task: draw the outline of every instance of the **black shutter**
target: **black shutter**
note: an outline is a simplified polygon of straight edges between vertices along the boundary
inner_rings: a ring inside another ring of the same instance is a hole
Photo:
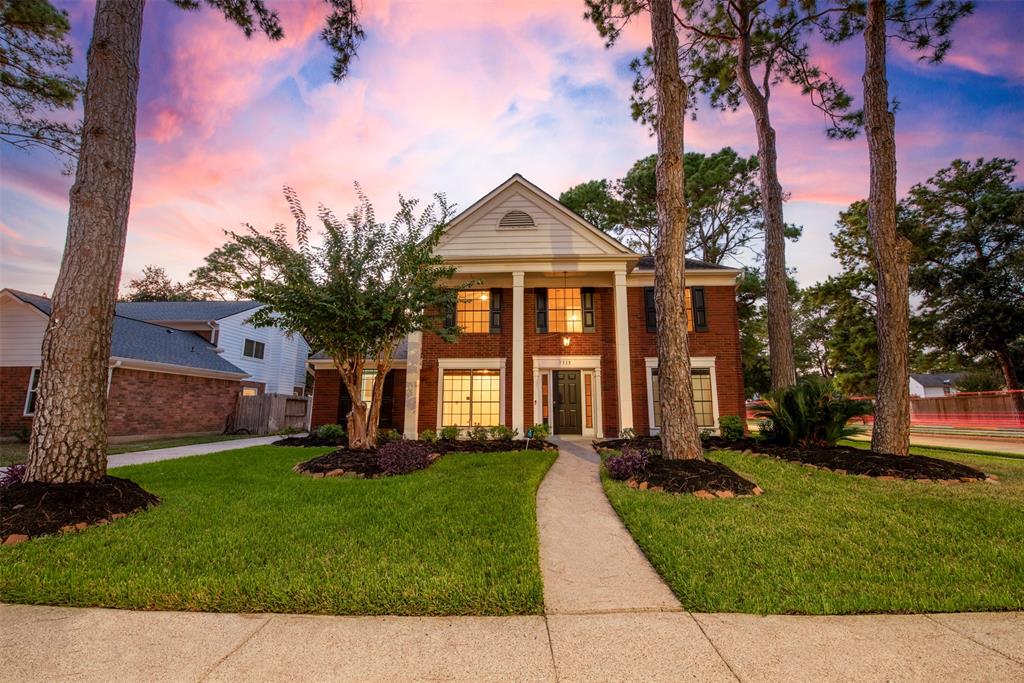
[[[694,327],[695,331],[704,331],[708,330],[704,288],[702,287],[695,287],[691,289],[692,314],[694,321]]]
[[[595,322],[594,289],[588,287],[581,289],[581,298],[583,314],[583,332],[595,332],[596,328]]]
[[[393,425],[392,419],[394,395],[394,373],[389,371],[385,377],[384,381],[381,404],[378,419],[378,426],[382,428],[391,428]]]
[[[490,303],[489,332],[492,334],[497,334],[501,332],[501,313],[502,293],[502,289],[490,289]]]
[[[536,296],[536,329],[537,333],[546,333],[548,330],[548,310],[547,305],[548,301],[547,294],[547,289],[543,288],[539,288],[535,290]]]
[[[644,296],[645,318],[646,328],[648,332],[657,332],[657,316],[655,298],[655,291],[653,287],[648,287],[644,289]]]
[[[452,300],[452,302],[445,304],[443,312],[443,327],[449,329],[456,327],[456,302]]]

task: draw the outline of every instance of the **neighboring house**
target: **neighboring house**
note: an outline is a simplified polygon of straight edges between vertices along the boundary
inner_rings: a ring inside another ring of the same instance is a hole
[[[116,315],[113,324],[108,390],[108,437],[133,437],[214,433],[223,432],[235,406],[242,382],[249,374],[225,359],[207,339],[198,334]],[[35,410],[42,341],[51,308],[49,298],[9,289],[0,291],[0,435],[5,436],[30,428]]]
[[[266,393],[292,395],[304,395],[306,380],[306,366],[309,348],[300,334],[290,335],[277,328],[257,328],[246,322],[262,306],[256,301],[198,301],[194,302],[130,302],[117,304],[117,314],[181,330],[193,331],[214,344],[224,359],[246,372],[249,376],[244,383],[246,394]]]
[[[522,432],[534,423],[549,423],[554,433],[607,437],[630,427],[641,434],[658,432],[660,413],[653,259],[636,254],[517,174],[454,218],[436,251],[459,270],[452,282],[479,281],[471,291],[461,292],[453,320],[464,330],[456,343],[447,343],[433,333],[412,333],[397,354],[385,388],[386,409],[381,421],[414,438],[421,431],[445,426],[508,425]],[[687,259],[687,303],[690,315],[689,345],[698,422],[701,429],[716,429],[720,415],[744,415],[744,396],[735,291],[739,270]],[[310,362],[316,373],[312,425],[346,421],[348,397],[331,360],[316,355]],[[373,370],[364,376],[364,396],[368,396]]]
[[[909,392],[911,396],[927,398],[949,396],[958,393],[955,384],[967,374],[966,373],[945,373],[911,374],[909,378]]]

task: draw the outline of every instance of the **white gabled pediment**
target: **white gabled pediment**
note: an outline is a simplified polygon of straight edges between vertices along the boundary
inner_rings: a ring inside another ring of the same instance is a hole
[[[541,257],[636,256],[633,252],[560,204],[557,200],[516,174],[454,219],[436,250],[438,254],[452,259],[467,258],[486,258],[505,259],[518,256]]]

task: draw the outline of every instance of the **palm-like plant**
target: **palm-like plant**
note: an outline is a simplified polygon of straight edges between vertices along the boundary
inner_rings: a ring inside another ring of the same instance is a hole
[[[824,378],[813,377],[800,380],[795,386],[775,390],[767,395],[764,408],[756,413],[758,417],[766,419],[770,424],[767,434],[769,441],[782,445],[816,446],[833,445],[840,439],[856,431],[846,426],[850,419],[871,413],[871,401],[851,399],[843,396]]]

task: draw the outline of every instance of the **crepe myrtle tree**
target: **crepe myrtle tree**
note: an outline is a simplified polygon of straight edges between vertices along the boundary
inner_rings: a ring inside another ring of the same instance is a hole
[[[136,121],[144,0],[97,0],[92,36],[88,53],[82,128],[73,185],[69,194],[69,214],[66,244],[52,298],[52,310],[42,342],[38,398],[23,481],[47,483],[82,483],[99,481],[106,473],[107,377],[116,300],[125,249],[136,145]],[[334,53],[332,73],[336,81],[344,77],[363,37],[354,0],[325,0],[328,9],[321,37]],[[176,7],[194,11],[205,5],[219,12],[248,38],[259,32],[276,41],[285,35],[277,14],[262,0],[173,0]],[[57,43],[49,51],[25,58],[43,70],[62,64],[62,47]],[[62,35],[59,28],[47,35],[52,42]],[[6,48],[0,60],[6,65]]]
[[[410,332],[432,330],[450,342],[458,330],[444,326],[444,312],[454,307],[458,290],[445,285],[457,272],[433,252],[454,212],[442,194],[435,195],[433,203],[418,211],[418,201],[399,197],[399,211],[390,223],[379,222],[372,206],[357,184],[358,206],[343,220],[322,206],[317,215],[323,226],[322,243],[312,242],[305,212],[293,189],[285,188],[284,194],[295,222],[294,247],[283,224],[265,235],[250,226],[242,233],[230,232],[229,248],[220,249],[220,265],[235,278],[231,286],[236,295],[266,304],[248,320],[256,326],[271,326],[302,335],[311,347],[330,356],[350,397],[352,408],[346,419],[350,447],[374,448],[385,376],[391,368],[396,347]],[[363,398],[361,388],[364,369],[376,370],[369,406]]]

